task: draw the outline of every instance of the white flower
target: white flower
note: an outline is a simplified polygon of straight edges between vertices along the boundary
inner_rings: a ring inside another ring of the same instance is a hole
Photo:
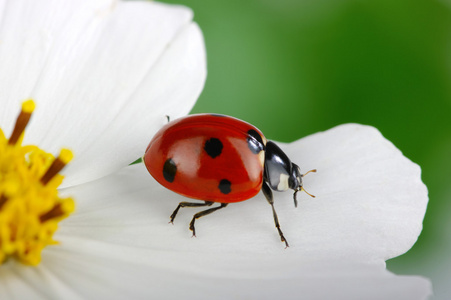
[[[75,160],[63,171],[66,176],[65,186],[74,186],[106,175],[127,165],[141,155],[147,141],[164,122],[169,111],[174,118],[188,113],[201,91],[206,77],[205,52],[202,35],[196,24],[192,22],[192,12],[187,8],[147,2],[92,1],[69,1],[0,0],[0,105],[0,265],[0,273],[3,285],[14,279],[15,272],[23,267],[11,260],[15,258],[27,264],[36,265],[40,262],[42,248],[54,242],[52,236],[57,228],[57,222],[74,210],[72,197],[62,198],[56,190],[63,177],[57,173],[72,159],[72,152],[63,148],[56,159],[48,151],[57,155],[62,146],[70,148],[75,154]],[[5,298],[13,297],[18,290],[11,291],[6,287],[1,287],[0,293],[6,293]],[[20,102],[28,98],[36,99],[24,102],[19,117]],[[43,289],[53,293],[49,285],[42,285]],[[33,272],[40,272],[44,269],[39,266]],[[39,283],[39,278],[31,281]]]
[[[47,0],[43,1],[23,0],[2,0],[0,4],[1,13],[0,44],[0,86],[1,96],[0,125],[5,133],[11,132],[21,100],[32,98],[37,102],[37,108],[27,129],[24,144],[34,144],[55,154],[63,146],[72,148],[76,158],[63,173],[67,175],[64,186],[75,185],[106,175],[130,163],[142,155],[142,150],[157,129],[167,121],[165,115],[170,114],[172,119],[187,114],[202,90],[206,74],[204,46],[199,27],[192,21],[192,11],[180,6],[172,6],[146,1],[82,0]]]
[[[173,227],[168,225],[169,217],[178,202],[186,200],[157,184],[141,164],[130,166],[106,177],[101,177],[116,170],[142,155],[152,135],[166,121],[165,114],[175,118],[188,112],[202,88],[205,77],[205,55],[201,35],[188,9],[147,2],[73,1],[0,1],[3,10],[0,31],[1,102],[0,126],[6,134],[12,131],[20,100],[33,97],[38,105],[27,130],[23,144],[35,144],[55,154],[62,147],[71,147],[76,157],[65,171],[66,179],[62,195],[73,197],[77,207],[75,213],[63,221],[55,237],[61,245],[44,248],[42,262],[36,267],[25,266],[11,259],[0,267],[0,299],[187,299],[191,298],[286,299],[425,299],[430,293],[430,282],[424,278],[395,276],[385,270],[385,260],[407,252],[420,233],[427,202],[427,190],[421,181],[419,167],[407,159],[374,128],[358,125],[343,125],[281,147],[304,170],[316,168],[318,173],[307,176],[303,184],[316,198],[300,196],[297,210],[290,193],[275,193],[275,205],[283,231],[291,246],[286,250],[275,229],[270,207],[262,195],[231,206],[197,221],[197,238],[192,238],[187,224],[196,210],[185,208],[180,211]]]
[[[115,174],[78,187],[68,188],[63,192],[76,197],[79,209],[72,217],[64,221],[57,236],[62,243],[59,247],[47,248],[40,270],[42,274],[34,274],[26,268],[15,270],[14,275],[27,281],[10,280],[9,284],[26,296],[27,283],[44,278],[52,284],[53,290],[43,292],[46,296],[67,295],[82,298],[123,298],[127,296],[137,299],[151,297],[158,299],[206,298],[270,299],[276,297],[287,299],[425,299],[431,292],[430,282],[425,278],[395,276],[385,270],[385,260],[402,254],[412,246],[420,232],[427,202],[427,191],[420,179],[420,168],[406,158],[374,128],[353,124],[337,127],[282,146],[288,155],[304,169],[317,168],[319,172],[305,177],[304,186],[318,197],[314,199],[307,196],[300,198],[299,206],[295,210],[291,193],[279,193],[275,194],[276,208],[283,231],[291,246],[286,250],[275,229],[270,207],[262,195],[241,203],[231,205],[217,213],[201,218],[197,223],[197,238],[192,238],[187,224],[196,210],[187,208],[181,210],[173,226],[168,224],[169,216],[177,204],[186,199],[163,188],[152,179],[142,164],[130,166]]]

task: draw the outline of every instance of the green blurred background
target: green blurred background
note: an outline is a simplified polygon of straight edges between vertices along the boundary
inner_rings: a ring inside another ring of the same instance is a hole
[[[451,220],[450,216],[451,206],[451,133],[451,2],[427,0],[238,0],[219,1],[207,0],[171,0],[162,2],[182,4],[192,8],[205,37],[208,57],[208,76],[205,88],[192,113],[213,112],[232,115],[245,120],[259,127],[269,139],[288,142],[342,123],[356,122],[375,126],[409,158],[420,165],[423,171],[422,177],[429,190],[430,200],[422,234],[417,243],[406,255],[388,261],[388,268],[398,274],[420,274],[432,279],[436,297],[442,299],[451,299]]]

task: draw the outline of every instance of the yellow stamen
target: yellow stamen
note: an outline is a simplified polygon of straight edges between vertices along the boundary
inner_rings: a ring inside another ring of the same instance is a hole
[[[59,198],[57,187],[62,182],[63,176],[57,173],[73,158],[72,152],[64,148],[56,159],[50,154],[33,145],[21,146],[20,139],[35,107],[33,100],[27,100],[22,105],[22,109],[18,117],[11,137],[7,139],[0,128],[0,264],[9,258],[15,258],[25,264],[36,265],[41,261],[41,252],[46,246],[56,244],[52,237],[58,226],[58,222],[68,216],[74,209],[74,201],[70,198]]]
[[[59,156],[53,161],[51,165],[48,169],[47,171],[41,179],[41,184],[45,185],[59,172],[63,169],[66,164],[72,160],[73,156],[72,152],[70,150],[66,149],[62,149]]]
[[[0,210],[2,207],[6,202],[7,198],[6,196],[2,194],[0,197]]]
[[[28,123],[30,119],[32,112],[34,111],[35,105],[34,101],[30,99],[22,103],[22,109],[16,121],[16,123],[12,134],[8,142],[9,145],[15,145],[19,139]]]
[[[34,110],[35,108],[35,104],[33,100],[31,99],[28,100],[23,102],[22,105],[22,111],[26,112],[31,114]]]

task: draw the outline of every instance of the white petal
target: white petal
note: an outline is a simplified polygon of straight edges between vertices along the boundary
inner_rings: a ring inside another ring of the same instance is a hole
[[[13,260],[10,260],[3,264],[0,269],[0,298],[3,299],[15,300],[26,299],[34,299],[38,300],[43,299],[79,299],[70,286],[70,282],[62,282],[42,264],[38,267],[29,267]],[[61,295],[58,297],[55,295]]]
[[[184,297],[263,298],[281,297],[295,299],[302,295],[308,298],[316,298],[393,299],[424,299],[431,294],[430,281],[419,277],[397,277],[385,271],[383,260],[407,251],[419,234],[427,200],[427,191],[421,182],[419,168],[407,159],[374,128],[358,125],[343,125],[284,146],[288,154],[306,170],[317,166],[318,172],[305,178],[305,187],[317,195],[317,199],[303,198],[297,210],[293,208],[291,194],[278,193],[276,206],[286,236],[292,245],[285,250],[274,228],[270,207],[261,196],[229,207],[197,221],[196,225],[198,237],[192,238],[187,226],[195,210],[187,208],[181,210],[173,226],[168,224],[168,218],[178,202],[188,200],[163,188],[154,181],[142,165],[134,165],[108,177],[62,191],[73,196],[78,200],[77,212],[63,223],[57,237],[63,246],[46,249],[43,260],[57,258],[50,268],[62,278],[76,278],[77,294],[92,292],[100,297],[110,296],[109,292],[122,296],[132,289],[136,297],[145,297],[149,289],[155,297],[177,298]],[[98,288],[99,284],[114,286],[115,279],[123,283],[120,288],[107,291]],[[83,257],[86,264],[74,267]],[[384,183],[385,190],[376,189]]]
[[[68,177],[64,184],[71,185],[102,176],[126,165],[143,154],[146,145],[155,131],[165,123],[165,114],[174,118],[188,113],[201,91],[205,80],[205,52],[202,35],[198,27],[192,21],[192,12],[187,8],[145,1],[122,2],[110,1],[4,1],[0,37],[0,67],[5,80],[0,80],[2,108],[1,125],[8,135],[11,129],[22,99],[33,97],[37,102],[37,107],[27,131],[25,143],[37,144],[48,151],[57,153],[61,147],[71,148],[75,153],[75,159],[66,170]]]
[[[193,253],[158,251],[128,247],[91,240],[67,238],[61,246],[52,247],[45,251],[44,260],[36,270],[11,264],[0,270],[0,288],[6,278],[13,294],[18,299],[36,299],[35,295],[53,299],[146,299],[150,297],[156,299],[316,299],[426,299],[431,293],[431,284],[427,279],[411,276],[395,276],[380,266],[368,264],[352,264],[334,261],[310,262],[298,257],[287,258],[283,255],[268,258],[263,254],[249,254],[242,256],[219,256],[215,253],[205,253],[201,255]]]
[[[107,178],[72,189],[68,189],[63,192],[73,195],[78,201],[77,213],[66,221],[61,229],[61,234],[155,249],[201,253],[263,253],[288,256],[300,256],[311,259],[337,258],[349,261],[382,262],[405,252],[414,244],[420,232],[427,202],[427,189],[421,181],[419,167],[406,158],[374,128],[360,125],[343,125],[322,133],[316,134],[286,146],[286,153],[305,170],[317,168],[318,172],[304,177],[304,187],[318,197],[314,200],[306,195],[299,196],[299,207],[295,210],[291,193],[275,193],[276,208],[283,231],[291,246],[285,251],[275,228],[270,207],[261,194],[250,200],[235,204],[198,220],[196,226],[198,238],[192,239],[188,226],[193,214],[203,209],[182,208],[177,217],[174,226],[168,225],[169,216],[179,202],[189,200],[163,188],[149,175],[143,165],[135,165]]]
[[[428,190],[421,180],[421,169],[404,156],[393,144],[382,136],[378,130],[372,127],[354,124],[345,124],[300,140],[287,146],[286,153],[306,171],[317,167],[318,173],[307,175],[304,180],[305,189],[317,196],[314,200],[305,195],[299,206],[302,211],[297,225],[302,230],[297,230],[294,237],[308,242],[302,245],[308,255],[317,255],[310,248],[315,245],[327,245],[322,254],[328,257],[333,256],[344,258],[351,255],[369,260],[385,260],[402,254],[409,250],[416,241],[422,229],[422,224],[428,200]]]

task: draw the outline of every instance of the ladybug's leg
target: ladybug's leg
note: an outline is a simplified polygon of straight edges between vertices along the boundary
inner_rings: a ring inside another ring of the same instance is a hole
[[[205,201],[205,203],[200,203],[184,202],[180,202],[179,204],[170,217],[170,222],[168,223],[173,223],[174,220],[178,212],[181,207],[199,207],[206,206],[210,206],[215,202],[209,201]]]
[[[274,206],[273,195],[271,190],[267,183],[264,180],[262,187],[263,194],[264,194],[268,202],[271,206],[272,208],[275,225],[278,231],[282,242],[285,242],[286,247],[289,247],[289,245],[282,232],[280,228],[280,226],[276,212]]]
[[[220,203],[222,204],[218,207],[211,208],[200,212],[195,214],[193,217],[192,221],[190,223],[189,229],[193,232],[193,236],[196,236],[195,232],[195,228],[194,226],[195,220],[201,217],[212,213],[217,210],[221,209],[227,206],[229,204],[227,203]]]

